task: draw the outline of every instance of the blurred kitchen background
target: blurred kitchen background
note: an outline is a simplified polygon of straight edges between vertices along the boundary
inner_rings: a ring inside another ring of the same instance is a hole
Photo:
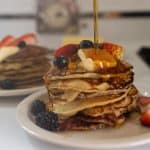
[[[12,34],[17,36],[27,32],[36,32],[39,36],[39,42],[43,45],[45,45],[51,48],[55,48],[59,46],[64,36],[70,35],[93,36],[93,22],[92,13],[93,9],[92,4],[92,0],[10,0],[0,0],[0,38],[8,34]],[[100,21],[99,19],[100,35],[106,39],[110,41],[117,42],[131,42],[146,41],[150,41],[150,0],[99,0],[99,13]]]

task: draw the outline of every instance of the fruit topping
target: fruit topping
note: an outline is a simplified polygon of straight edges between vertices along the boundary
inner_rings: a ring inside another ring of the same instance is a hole
[[[14,82],[10,80],[2,80],[4,81],[0,81],[0,88],[5,89],[15,89],[16,86]]]
[[[56,67],[60,69],[64,69],[64,68],[68,67],[68,65],[69,61],[67,57],[60,55],[62,56],[56,57],[55,57],[53,62]]]
[[[21,48],[25,48],[26,46],[26,42],[22,41],[21,40],[18,44],[18,47]]]
[[[78,52],[78,55],[82,62],[82,64],[80,64],[84,67],[83,68],[89,71],[95,71],[96,69],[96,67],[93,60],[90,58],[88,58],[86,57],[84,52],[82,52],[84,51],[80,49]]]
[[[117,64],[117,62],[115,58],[109,53],[105,50],[90,48],[85,50],[80,49],[78,52],[78,55],[82,62],[83,67],[87,70],[90,71],[98,71],[100,69],[115,67]]]
[[[58,115],[52,112],[42,112],[38,114],[36,118],[36,124],[42,128],[50,131],[58,131],[59,129],[59,124]]]
[[[5,46],[16,46],[22,41],[23,41],[27,44],[35,44],[37,39],[36,40],[36,35],[32,33],[30,34],[26,34],[16,39],[15,39],[7,45]]]
[[[37,100],[33,102],[31,106],[31,110],[32,114],[36,116],[37,115],[42,112],[45,112],[46,111],[46,107],[44,103],[42,101],[38,100]]]
[[[111,54],[118,59],[123,59],[123,47],[121,47],[121,46],[110,43],[103,43],[101,44],[100,45],[101,49],[105,49]]]
[[[5,59],[12,55],[17,54],[15,53],[19,52],[19,48],[15,46],[11,46],[7,47],[3,46],[5,47],[1,47],[0,50],[0,62],[4,61]]]
[[[78,45],[74,44],[70,44],[66,45],[60,48],[54,52],[54,56],[57,57],[61,56],[62,55],[68,57],[74,55],[77,51],[79,47]]]
[[[10,43],[16,38],[12,37],[14,36],[8,35],[4,37],[0,43],[0,47],[5,46]]]
[[[80,49],[91,48],[95,47],[94,46],[93,42],[89,40],[84,40],[80,42]]]
[[[142,125],[150,127],[150,110],[146,112],[141,115],[140,120]]]

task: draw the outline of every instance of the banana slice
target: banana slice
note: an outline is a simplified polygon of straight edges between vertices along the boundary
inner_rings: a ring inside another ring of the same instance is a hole
[[[19,51],[19,47],[15,46],[10,46],[8,47],[4,47],[0,48],[0,62],[4,61],[4,60],[10,56],[15,54]]]
[[[105,82],[101,84],[96,86],[95,88],[101,91],[107,91],[105,90],[109,89],[110,85],[107,83]]]
[[[101,49],[103,50],[99,49],[90,48],[85,50],[80,49],[78,52],[78,55],[81,60],[83,68],[84,68],[88,71],[98,71],[100,69],[115,67],[117,65],[117,61],[116,60],[110,53],[103,49]]]
[[[81,50],[78,51],[78,56],[79,56],[82,62],[82,66],[88,71],[92,71],[96,70],[95,64],[94,63],[92,59],[90,58],[86,58],[86,57],[83,51]]]

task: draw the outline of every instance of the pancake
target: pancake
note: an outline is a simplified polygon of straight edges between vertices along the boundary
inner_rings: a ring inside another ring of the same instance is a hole
[[[50,58],[48,54],[43,54],[39,56],[38,55],[38,60],[36,57],[32,57],[31,55],[31,57],[29,56],[28,58],[24,58],[12,59],[7,59],[4,61],[2,62],[5,63],[15,63],[13,62],[18,63],[20,63],[25,61],[26,62],[30,61],[31,62],[39,62],[43,60],[46,60]]]
[[[130,101],[130,99],[137,96],[137,91],[136,93],[133,91],[137,89],[135,89],[130,88],[124,93],[116,95],[118,94],[107,95],[98,97],[87,98],[85,99],[77,99],[71,102],[58,103],[60,102],[56,100],[53,100],[54,104],[54,106],[53,111],[58,114],[64,116],[71,116],[78,113],[79,112],[83,110],[86,112],[86,109],[91,109],[91,108],[95,109],[95,107],[100,107],[102,108],[103,106],[112,105],[118,102],[126,101],[124,103],[127,101],[131,102]],[[55,102],[56,101],[56,104]]]
[[[65,79],[82,78],[98,78],[102,77],[103,78],[107,78],[111,76],[117,76],[127,73],[131,72],[131,71],[133,67],[130,65],[124,62],[118,61],[118,65],[116,67],[112,68],[105,69],[101,69],[97,71],[91,72],[92,71],[88,71],[83,68],[78,67],[78,68],[73,69],[69,69],[59,70],[55,68],[51,68],[45,76],[45,80],[49,81],[50,80],[60,80]]]
[[[38,57],[45,54],[48,54],[48,49],[40,46],[32,45],[27,45],[23,48],[21,48],[21,50],[17,53],[16,54],[11,56],[6,59],[8,60],[12,60],[12,62],[15,58],[15,60],[20,59],[26,59],[27,58],[28,60],[29,57],[34,58]]]
[[[37,73],[44,72],[44,73],[48,70],[49,66],[49,65],[46,64],[44,68],[43,67],[44,64],[40,64],[38,65],[34,65],[30,67],[26,67],[19,70],[14,70],[16,71],[12,70],[3,72],[0,76],[4,76],[9,77],[15,75],[17,76],[25,74],[35,73],[39,74]]]
[[[136,98],[132,99],[128,97],[127,98],[117,103],[111,104],[113,105],[108,105],[101,107],[97,107],[89,109],[84,110],[83,109],[82,114],[89,116],[94,117],[102,116],[108,114],[113,114],[118,117],[119,116],[123,113],[125,113],[131,110],[132,110],[136,109],[137,105],[136,102]]]
[[[135,86],[133,82],[134,78],[133,66],[120,59],[109,54],[105,49],[84,48],[75,51],[71,56],[65,55],[67,63],[66,62],[66,67],[62,67],[59,62],[54,64],[44,76],[45,84],[48,91],[49,100],[46,104],[47,111],[55,113],[59,118],[61,130],[92,130],[109,127],[114,127],[123,124],[126,120],[126,114],[129,114],[137,110],[137,101],[139,97],[139,93]],[[55,55],[55,63],[59,59]],[[55,54],[61,53],[61,48]],[[61,59],[65,59],[63,56]]]
[[[0,80],[7,80],[8,79],[14,81],[18,81],[27,80],[28,78],[28,80],[32,79],[36,77],[41,77],[41,79],[44,72],[38,72],[40,73],[34,72],[36,73],[32,73],[28,74],[29,73],[22,75],[8,76],[0,76]]]
[[[75,116],[77,117],[67,119],[66,121],[60,124],[60,130],[76,130],[80,131],[91,130],[102,129],[108,127],[113,127],[123,124],[125,121],[125,117],[123,116],[121,116],[117,118],[112,117],[114,118],[113,122],[112,119],[106,118],[97,118],[98,122],[90,122],[90,118],[89,118],[85,120],[80,116],[81,117]]]
[[[34,65],[38,65],[42,64],[42,66],[45,62],[45,64],[49,64],[49,59],[45,57],[42,56],[39,60],[35,60],[35,61],[31,59],[32,60],[23,60],[20,62],[16,62],[14,61],[10,63],[11,62],[6,62],[0,63],[0,71],[4,72],[7,71],[13,70],[17,70],[21,69],[25,67],[32,67]]]

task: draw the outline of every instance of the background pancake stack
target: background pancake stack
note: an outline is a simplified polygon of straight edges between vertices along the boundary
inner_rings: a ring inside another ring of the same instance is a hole
[[[54,62],[55,66],[49,70],[49,71],[45,76],[45,80],[49,95],[49,101],[47,105],[48,110],[52,111],[58,115],[60,119],[60,130],[88,130],[101,128],[108,127],[114,127],[120,125],[124,123],[129,113],[135,111],[137,107],[138,92],[133,83],[134,74],[132,70],[132,66],[124,62],[121,58],[123,51],[121,47],[111,44],[106,44],[102,43],[101,48],[96,51],[96,56],[95,51],[96,50],[83,47],[80,42],[80,47],[76,48],[75,52],[75,46],[71,48],[73,53],[68,57],[66,53],[68,52],[67,48],[70,46],[65,46],[57,51],[56,50]],[[113,57],[116,61],[116,64],[111,67],[103,67],[107,64],[108,66],[112,65],[111,62],[113,62]],[[95,62],[96,66],[92,71],[92,66],[90,62]],[[61,65],[60,60],[64,60],[61,62],[67,62],[65,67]],[[103,57],[98,61],[97,56],[100,57],[101,53],[103,53]],[[97,64],[103,64],[102,68],[97,68]],[[90,54],[95,55],[94,58],[86,53]],[[65,57],[60,56],[63,54]],[[109,57],[109,61],[106,59]],[[86,63],[82,62],[86,60]],[[107,53],[107,58],[105,58]]]
[[[1,61],[0,62],[0,88],[3,89],[16,89],[33,87],[42,85],[43,84],[43,80],[42,78],[45,73],[46,73],[50,66],[49,62],[50,60],[48,56],[48,49],[39,46],[31,45],[22,41],[21,41],[18,46],[3,46],[0,50],[1,52],[3,47],[3,51],[1,54],[1,55],[5,53],[6,51],[10,52],[12,48],[14,49],[18,48],[18,51],[15,53],[11,55],[10,55]]]

